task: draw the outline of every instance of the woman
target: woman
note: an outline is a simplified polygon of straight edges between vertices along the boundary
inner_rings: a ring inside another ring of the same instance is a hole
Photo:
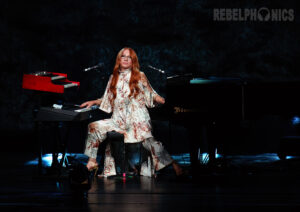
[[[105,140],[107,131],[115,131],[124,134],[124,143],[134,143],[141,142],[146,149],[151,152],[154,167],[156,171],[172,164],[177,176],[182,174],[182,169],[171,157],[164,149],[161,143],[153,138],[151,131],[151,122],[147,107],[153,107],[157,104],[165,104],[164,98],[158,95],[152,88],[144,73],[139,71],[140,68],[137,56],[133,49],[126,47],[118,53],[113,71],[108,83],[103,98],[83,103],[80,107],[90,107],[97,104],[102,111],[113,114],[111,118],[90,123],[88,127],[88,134],[86,142],[85,154],[89,157],[87,167],[90,171],[98,167],[96,160],[99,144]],[[115,164],[110,152],[110,148],[108,144],[105,153],[104,171],[102,175],[107,176],[115,175]]]

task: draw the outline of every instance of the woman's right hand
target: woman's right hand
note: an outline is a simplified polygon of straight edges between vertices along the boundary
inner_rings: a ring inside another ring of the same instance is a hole
[[[92,106],[97,104],[98,106],[99,104],[99,100],[91,100],[93,101],[88,101],[81,104],[80,107],[82,108],[83,107],[90,108]]]

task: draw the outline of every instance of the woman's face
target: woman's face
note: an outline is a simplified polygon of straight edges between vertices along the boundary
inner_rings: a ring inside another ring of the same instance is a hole
[[[125,49],[122,54],[120,60],[120,69],[123,70],[132,68],[132,60],[130,56],[130,51],[127,49]]]

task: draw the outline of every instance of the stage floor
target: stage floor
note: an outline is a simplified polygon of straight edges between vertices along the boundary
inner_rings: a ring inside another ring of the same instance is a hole
[[[91,182],[91,187],[87,190],[75,190],[70,187],[68,176],[57,177],[53,175],[45,174],[39,176],[35,156],[31,153],[1,153],[0,211],[64,211],[68,210],[77,211],[194,211],[270,211],[300,211],[300,157],[289,158],[284,161],[280,161],[275,153],[253,155],[231,155],[218,159],[217,163],[210,167],[206,166],[199,167],[198,175],[178,179],[170,168],[158,173],[157,178],[135,176],[124,179],[120,177],[104,178],[97,178]],[[190,169],[185,156],[176,155],[178,160],[183,159],[182,163],[185,168]],[[78,159],[85,161],[84,156],[78,155]]]

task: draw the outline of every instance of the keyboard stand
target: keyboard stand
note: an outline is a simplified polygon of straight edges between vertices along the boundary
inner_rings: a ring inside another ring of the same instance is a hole
[[[70,130],[72,126],[76,123],[78,124],[79,122],[86,121],[93,117],[90,112],[97,109],[80,109],[80,111],[76,111],[72,109],[68,110],[61,109],[55,109],[51,107],[42,107],[35,112],[35,123],[36,141],[38,145],[39,149],[38,154],[38,171],[40,175],[43,174],[42,166],[43,144],[43,139],[41,138],[41,134],[42,128],[47,126],[53,136],[53,140],[52,163],[48,174],[54,174],[60,177],[62,173],[64,164],[68,167],[68,161],[66,156],[69,139]],[[62,156],[60,161],[57,160],[60,152]]]
[[[61,176],[64,164],[67,168],[68,167],[68,163],[66,155],[67,152],[67,148],[69,140],[69,136],[72,123],[60,122],[46,122],[36,121],[35,125],[36,135],[36,139],[39,147],[38,158],[38,171],[40,175],[43,174],[42,156],[44,152],[43,144],[44,146],[43,138],[41,138],[41,132],[44,130],[49,130],[49,131],[53,136],[54,137],[50,140],[53,140],[52,158],[51,168],[49,170],[49,174],[54,174],[58,176],[59,177]],[[58,158],[60,152],[62,155],[60,162]],[[42,127],[45,127],[49,129],[43,129],[42,131]]]

